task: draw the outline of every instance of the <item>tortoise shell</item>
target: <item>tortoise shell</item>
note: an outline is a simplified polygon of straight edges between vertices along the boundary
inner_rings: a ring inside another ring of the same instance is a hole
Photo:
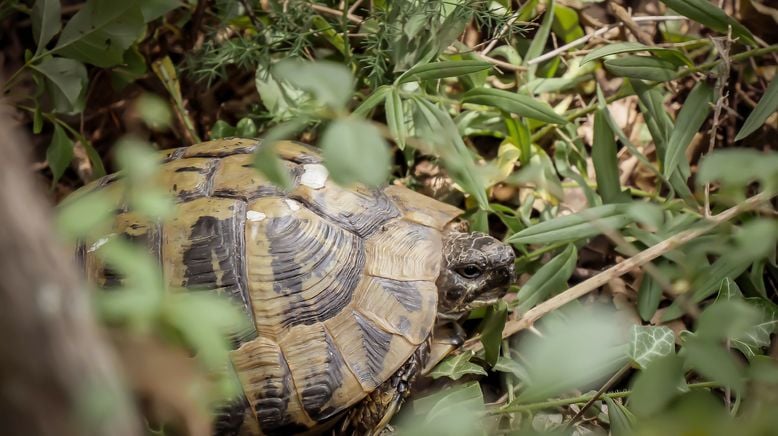
[[[124,208],[116,217],[114,232],[144,243],[159,260],[168,286],[207,290],[228,296],[241,307],[252,328],[238,336],[231,358],[248,405],[262,433],[288,433],[317,426],[365,397],[394,374],[429,337],[436,317],[437,295],[435,281],[440,271],[442,229],[462,212],[458,209],[396,185],[374,190],[360,185],[347,189],[331,181],[318,151],[301,143],[285,141],[276,146],[293,179],[293,187],[285,193],[267,181],[252,167],[257,141],[224,138],[166,152],[158,182],[177,199],[175,214],[163,222],[151,222]],[[95,245],[78,250],[90,280],[109,287],[120,281],[94,254]],[[98,180],[92,189],[108,190],[120,199],[122,188],[113,174]]]

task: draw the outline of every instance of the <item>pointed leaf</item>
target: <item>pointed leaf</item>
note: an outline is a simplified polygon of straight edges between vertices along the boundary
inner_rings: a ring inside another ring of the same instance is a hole
[[[636,418],[632,412],[620,403],[618,403],[609,397],[605,397],[605,401],[608,409],[608,419],[610,426],[610,431],[612,436],[626,436],[633,435],[635,431]]]
[[[489,307],[483,322],[480,339],[484,347],[485,361],[492,366],[496,364],[499,354],[502,342],[502,333],[508,313],[508,308],[506,303],[501,299],[497,304]]]
[[[42,52],[50,40],[58,33],[61,28],[61,21],[60,17],[61,13],[60,0],[36,0],[31,13],[33,35],[36,42],[36,55]]]
[[[744,41],[753,46],[758,45],[750,31],[736,20],[712,3],[706,0],[660,0],[675,11],[714,30],[726,35],[730,25],[734,35],[742,38]]]
[[[608,71],[615,75],[628,78],[654,81],[659,82],[671,80],[675,77],[678,64],[662,58],[649,56],[638,56],[632,55],[614,59],[605,60],[603,64]]]
[[[455,61],[446,61],[434,62],[415,66],[404,73],[398,78],[396,83],[400,84],[413,81],[435,80],[450,77],[455,77],[478,72],[489,69],[492,65],[487,62],[476,60],[457,60]]]
[[[711,109],[710,104],[713,100],[714,89],[704,82],[700,82],[693,89],[687,98],[677,117],[676,126],[669,137],[663,171],[665,177],[669,178],[678,168],[681,161],[684,157],[686,149],[694,136],[699,130],[707,117]]]
[[[583,239],[600,234],[605,230],[613,230],[620,229],[633,221],[625,212],[624,214],[622,205],[605,205],[587,209],[575,214],[556,217],[530,227],[517,233],[506,239],[507,243],[532,244],[550,243]]]
[[[517,310],[521,313],[533,307],[537,304],[555,294],[567,288],[567,282],[575,268],[578,257],[575,245],[569,244],[563,251],[548,262],[535,272],[532,276],[520,289],[516,297],[519,305]]]
[[[648,51],[652,53],[667,53],[683,62],[685,64],[692,64],[684,54],[677,50],[667,48],[647,46],[638,42],[618,42],[604,45],[588,53],[580,62],[580,67],[587,63],[608,56],[621,53],[627,53],[644,51]]]
[[[89,0],[82,9],[73,16],[66,24],[56,46],[52,52],[101,67],[109,67],[122,63],[124,51],[139,38],[144,29],[144,22],[143,15],[137,3],[130,1],[118,2],[111,0]]]
[[[778,80],[771,80],[764,94],[757,105],[746,120],[737,135],[734,141],[738,141],[748,136],[764,124],[768,117],[778,110]]]
[[[591,157],[594,165],[597,184],[597,191],[601,196],[604,203],[615,203],[624,201],[629,199],[622,192],[620,184],[618,162],[616,144],[613,133],[605,118],[606,116],[602,110],[598,110],[595,114],[594,121],[594,133]]]
[[[80,110],[83,106],[83,100],[88,80],[86,68],[81,62],[71,59],[56,57],[48,57],[39,63],[31,65],[31,68],[40,73],[44,76],[47,82],[47,86],[52,94],[53,98],[60,103],[56,109],[60,112],[69,113]]]
[[[683,377],[683,361],[673,353],[655,360],[650,363],[647,368],[639,372],[635,378],[632,387],[632,394],[629,400],[629,409],[640,417],[650,416],[660,411],[676,396],[680,393],[685,384]]]
[[[476,88],[467,92],[463,97],[463,102],[479,104],[496,107],[496,108],[525,117],[549,123],[560,124],[564,124],[568,121],[558,114],[546,103],[530,96],[502,90],[486,88]]]
[[[398,146],[401,150],[405,148],[405,144],[408,133],[405,121],[405,113],[402,100],[397,89],[393,86],[385,101],[385,112],[388,126],[391,133]]]
[[[74,145],[72,141],[67,135],[64,130],[59,124],[55,124],[52,139],[46,153],[47,161],[52,172],[52,186],[54,186],[61,177],[71,162],[73,157],[73,149]]]

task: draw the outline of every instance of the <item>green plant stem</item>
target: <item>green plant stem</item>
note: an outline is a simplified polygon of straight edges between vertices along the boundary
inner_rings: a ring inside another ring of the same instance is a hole
[[[489,411],[488,413],[493,415],[509,413],[519,413],[570,405],[575,404],[586,403],[595,398],[595,393],[575,397],[551,400],[508,407]],[[716,382],[701,382],[697,383],[688,384],[689,389],[695,389],[716,388],[722,385]],[[629,390],[626,391],[614,392],[602,394],[599,398],[611,398],[611,399],[628,397],[632,392]]]
[[[746,51],[732,56],[730,58],[730,62],[737,62],[761,55],[778,52],[778,43],[770,46]],[[696,66],[690,67],[677,73],[673,80],[679,79],[695,73],[708,70],[719,65],[723,61],[720,59]]]

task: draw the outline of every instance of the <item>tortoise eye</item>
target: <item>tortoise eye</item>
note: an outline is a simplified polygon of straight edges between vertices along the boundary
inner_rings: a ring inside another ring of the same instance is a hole
[[[465,278],[469,279],[473,279],[479,277],[482,273],[481,269],[478,266],[470,264],[458,269],[456,272]]]

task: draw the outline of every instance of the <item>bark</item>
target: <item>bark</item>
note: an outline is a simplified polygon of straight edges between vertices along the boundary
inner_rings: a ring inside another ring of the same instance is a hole
[[[4,435],[141,435],[139,420],[124,388],[114,358],[113,352],[97,323],[90,307],[88,295],[75,269],[74,256],[59,243],[52,227],[53,210],[35,186],[26,152],[31,148],[28,140],[12,127],[8,111],[0,100],[0,333],[0,426]]]

